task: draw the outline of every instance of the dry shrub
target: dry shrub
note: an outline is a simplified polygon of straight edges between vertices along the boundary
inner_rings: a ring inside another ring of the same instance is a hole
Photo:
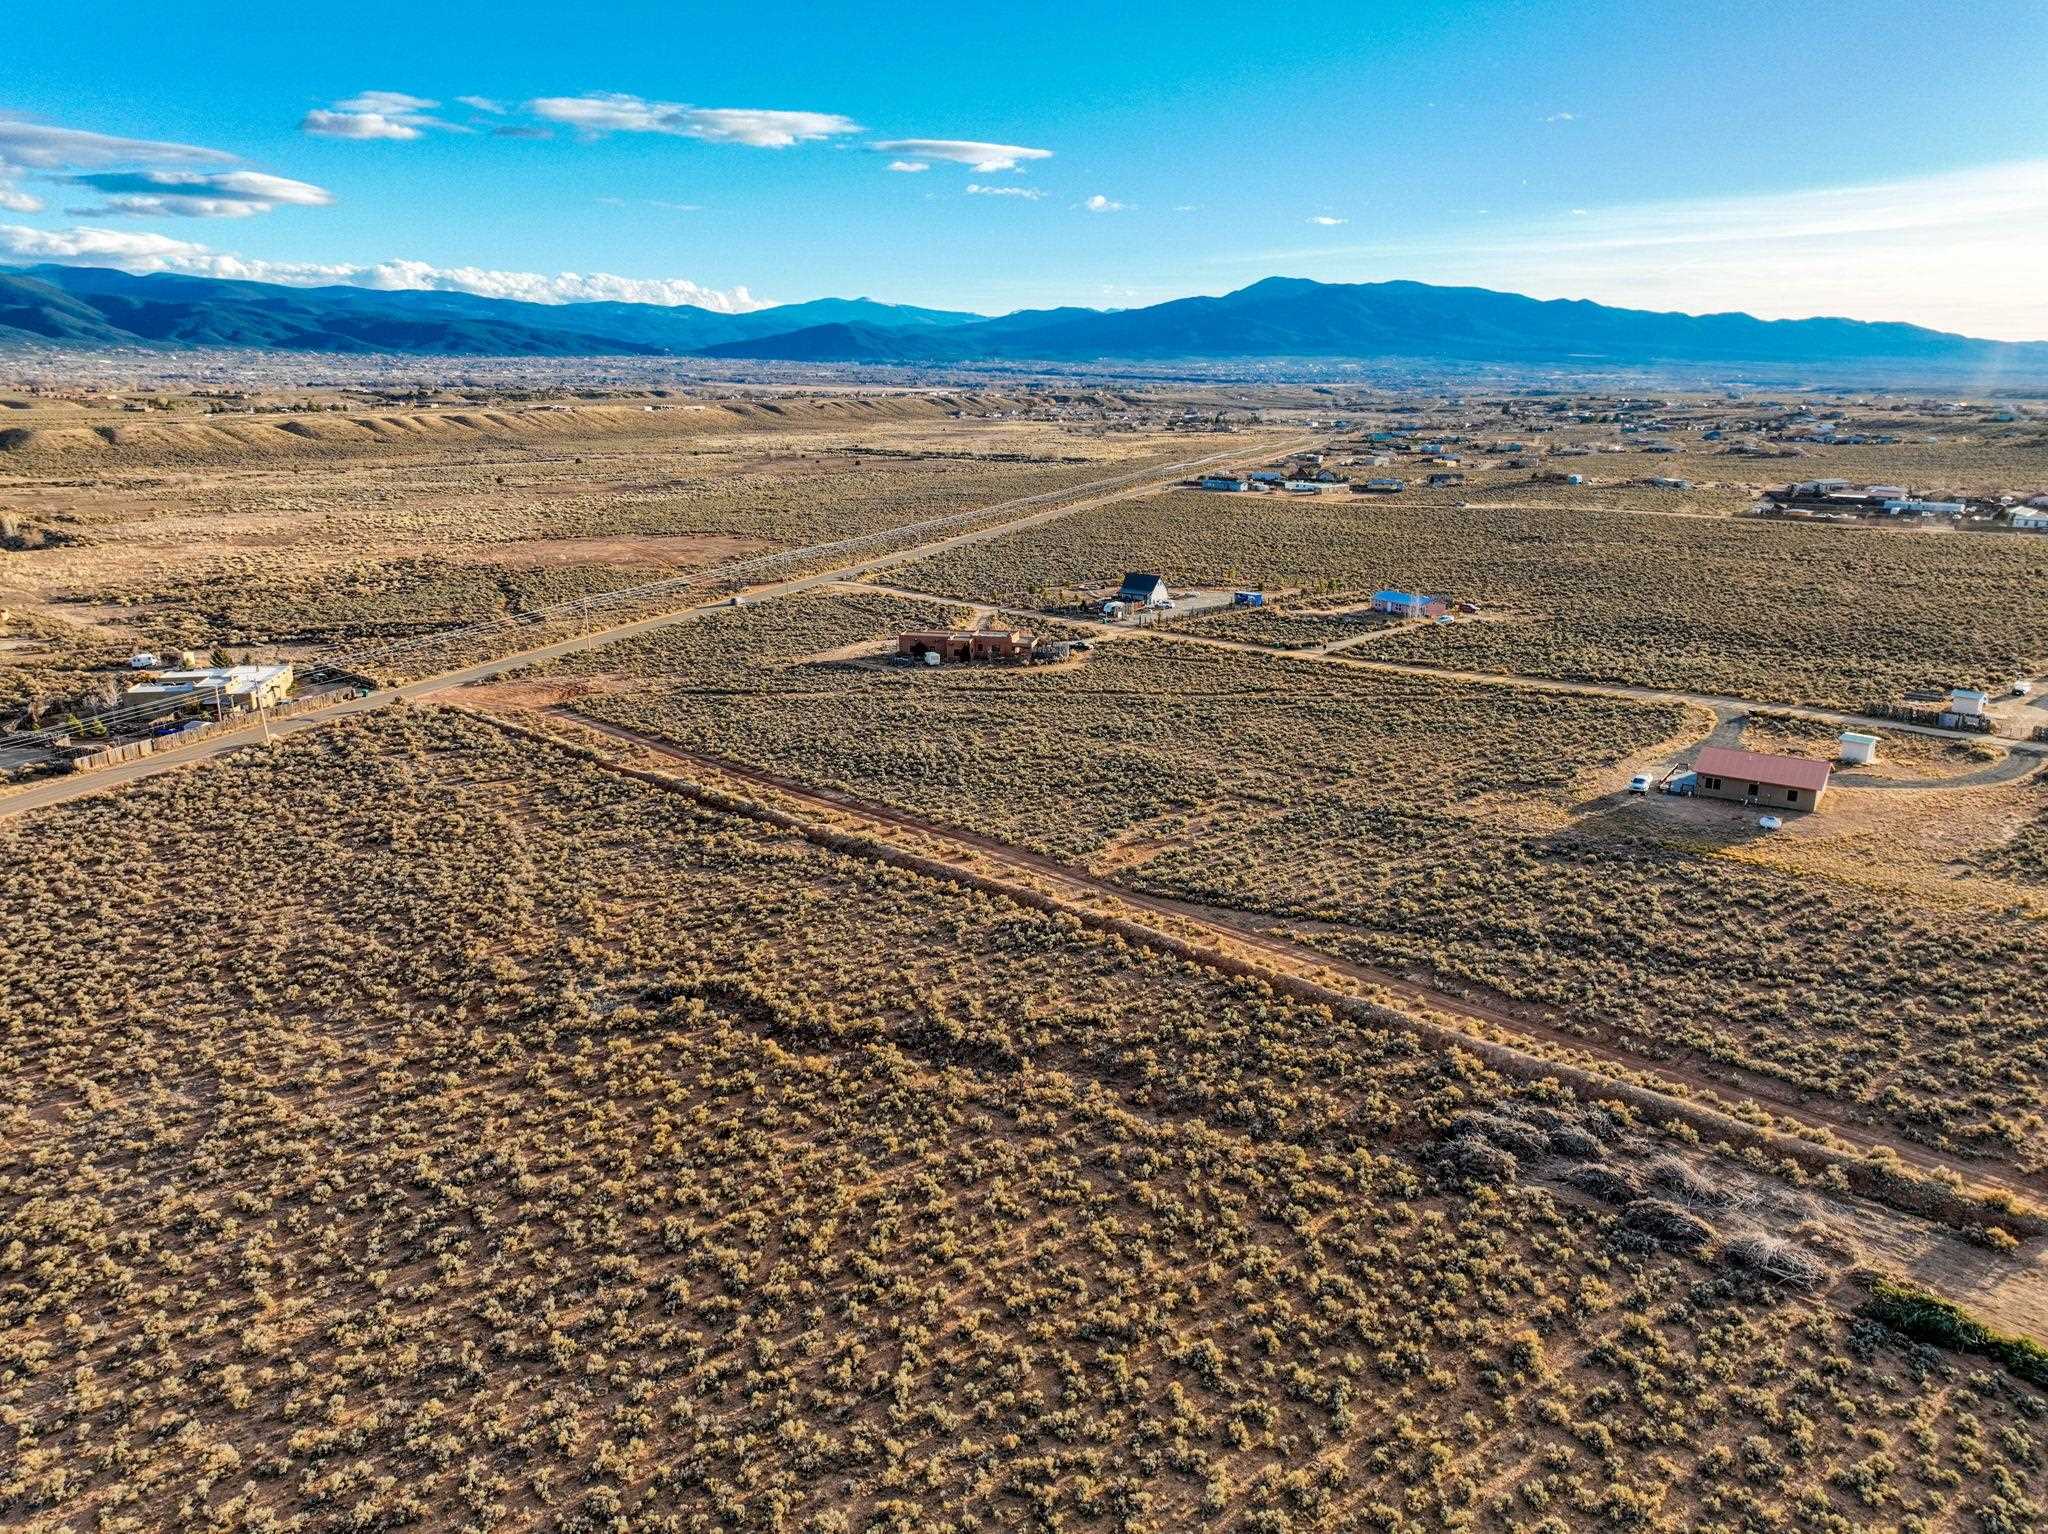
[[[1818,1288],[1831,1277],[1831,1270],[1819,1258],[1790,1241],[1759,1232],[1747,1232],[1725,1241],[1722,1250],[1727,1259],[1736,1265],[1765,1277],[1806,1290]]]
[[[1668,1193],[1676,1201],[1690,1208],[1722,1208],[1732,1202],[1732,1194],[1708,1179],[1693,1163],[1675,1154],[1667,1154],[1654,1159],[1645,1169],[1650,1182]]]
[[[1570,1168],[1562,1179],[1569,1185],[1605,1202],[1625,1204],[1642,1198],[1643,1187],[1631,1173],[1601,1165],[1591,1163]]]
[[[1621,1222],[1622,1230],[1642,1244],[1684,1249],[1696,1249],[1708,1243],[1714,1236],[1714,1229],[1704,1221],[1675,1204],[1659,1198],[1642,1198],[1624,1208]]]

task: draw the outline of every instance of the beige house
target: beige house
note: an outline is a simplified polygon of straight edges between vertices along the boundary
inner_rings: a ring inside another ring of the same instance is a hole
[[[1827,788],[1832,770],[1828,762],[1816,759],[1768,754],[1711,746],[1702,750],[1695,765],[1696,795],[1766,808],[1805,811],[1817,808]]]
[[[295,679],[290,663],[165,671],[127,688],[124,697],[130,701],[190,702],[225,711],[270,708],[286,700]]]

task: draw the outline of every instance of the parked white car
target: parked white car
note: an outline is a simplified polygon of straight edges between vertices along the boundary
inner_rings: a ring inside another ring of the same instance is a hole
[[[1627,791],[1633,795],[1646,795],[1649,791],[1652,780],[1649,774],[1640,773],[1633,776],[1629,781]]]

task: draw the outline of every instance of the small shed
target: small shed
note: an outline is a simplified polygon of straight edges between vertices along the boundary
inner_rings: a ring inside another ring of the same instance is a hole
[[[1956,688],[1950,690],[1948,711],[1969,718],[1982,717],[1988,700],[1988,694],[1981,690],[1964,688]]]
[[[1842,762],[1848,765],[1867,765],[1877,760],[1879,741],[1875,735],[1860,732],[1846,731],[1839,736],[1839,755]]]

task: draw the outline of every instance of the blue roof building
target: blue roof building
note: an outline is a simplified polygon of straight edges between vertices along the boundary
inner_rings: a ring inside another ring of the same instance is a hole
[[[1375,592],[1371,600],[1371,610],[1406,617],[1428,617],[1446,611],[1449,605],[1448,598],[1398,590],[1388,589]]]

